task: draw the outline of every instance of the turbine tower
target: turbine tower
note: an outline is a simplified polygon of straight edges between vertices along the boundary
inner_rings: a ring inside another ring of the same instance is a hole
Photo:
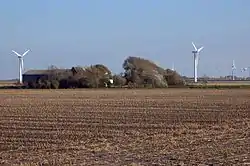
[[[192,44],[194,48],[195,49],[191,52],[194,54],[194,82],[197,83],[197,75],[198,61],[198,56],[200,52],[204,47],[201,47],[197,49],[197,48],[193,42],[192,43]]]
[[[232,66],[232,80],[236,80],[235,79],[234,71],[236,70],[235,61],[233,59]]]
[[[24,68],[23,61],[23,57],[31,50],[28,50],[24,53],[22,55],[13,50],[11,51],[16,54],[19,60],[19,83],[22,84],[22,73]]]

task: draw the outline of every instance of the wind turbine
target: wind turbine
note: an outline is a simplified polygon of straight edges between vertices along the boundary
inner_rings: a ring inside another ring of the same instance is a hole
[[[233,59],[232,66],[232,80],[235,80],[234,71],[236,70],[235,61]]]
[[[13,50],[11,51],[16,54],[19,60],[19,83],[22,84],[22,73],[24,68],[23,59],[23,57],[31,50],[28,50],[24,53],[22,55]]]
[[[173,62],[172,65],[172,71],[175,71],[175,66]]]
[[[249,78],[250,76],[250,67],[244,67],[246,68],[241,68],[241,72],[245,72],[248,71],[249,73]]]
[[[194,48],[195,49],[191,52],[194,54],[194,82],[197,83],[197,75],[198,61],[198,56],[200,52],[204,47],[201,47],[197,49],[197,48],[193,42],[192,43],[192,44]]]

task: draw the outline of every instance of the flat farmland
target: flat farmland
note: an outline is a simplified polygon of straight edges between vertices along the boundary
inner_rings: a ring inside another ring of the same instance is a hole
[[[232,81],[228,80],[230,81],[208,81],[207,85],[237,85],[235,86],[240,85],[250,85],[250,81],[249,80],[247,81],[248,80],[244,81],[245,80],[239,81]]]
[[[0,81],[0,87],[7,86],[14,86],[16,82],[14,81]]]
[[[250,165],[250,90],[220,90],[186,89],[126,90],[121,90],[0,90],[0,165],[102,165],[200,165]]]

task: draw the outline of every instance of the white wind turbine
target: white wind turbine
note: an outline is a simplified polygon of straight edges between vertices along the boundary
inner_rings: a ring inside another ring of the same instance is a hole
[[[233,59],[232,66],[232,80],[236,80],[235,79],[234,71],[236,70],[235,61]]]
[[[172,65],[172,71],[175,71],[175,66],[173,62]]]
[[[241,72],[247,72],[248,70],[249,74],[248,76],[250,77],[250,67],[244,67],[246,68],[241,68]]]
[[[244,68],[241,68],[241,72],[246,72],[248,69],[248,67]]]
[[[197,48],[193,42],[192,43],[192,44],[194,48],[195,49],[191,52],[194,54],[194,81],[196,84],[197,80],[197,75],[198,61],[198,56],[200,52],[204,47],[201,47],[197,49]]]
[[[22,55],[13,50],[11,51],[16,54],[19,60],[19,83],[23,84],[22,83],[22,73],[24,68],[23,59],[23,57],[31,50],[28,50],[24,53]]]

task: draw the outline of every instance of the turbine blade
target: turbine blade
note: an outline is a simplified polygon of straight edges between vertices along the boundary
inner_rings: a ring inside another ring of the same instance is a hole
[[[199,52],[205,47],[201,47],[196,51]]]
[[[192,41],[193,48],[194,46],[195,51],[197,51],[197,49],[194,43]]]
[[[11,51],[17,55],[18,56],[22,56],[20,54],[13,50]]]
[[[22,57],[26,55],[30,50],[27,50],[22,56]]]

